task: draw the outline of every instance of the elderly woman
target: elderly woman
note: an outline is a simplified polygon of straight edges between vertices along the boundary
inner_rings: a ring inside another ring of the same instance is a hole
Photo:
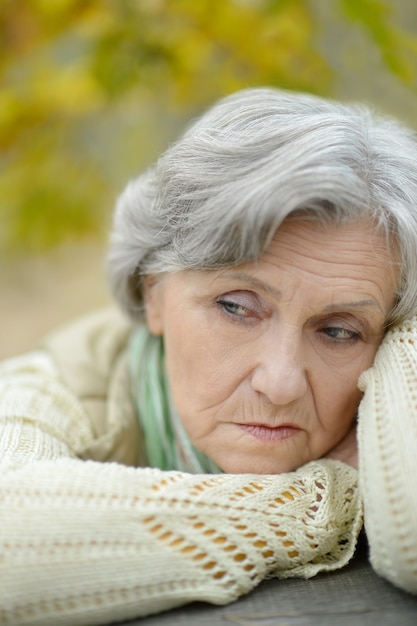
[[[140,616],[196,600],[224,604],[249,591],[266,576],[305,577],[344,566],[352,556],[364,517],[372,565],[378,573],[409,592],[417,593],[417,494],[413,478],[417,469],[417,209],[417,144],[414,134],[394,121],[373,115],[367,109],[270,89],[245,90],[219,102],[188,130],[149,171],[128,186],[117,205],[109,262],[111,286],[130,322],[110,311],[94,315],[50,336],[39,351],[8,361],[2,365],[0,388],[1,442],[1,624],[97,624]]]

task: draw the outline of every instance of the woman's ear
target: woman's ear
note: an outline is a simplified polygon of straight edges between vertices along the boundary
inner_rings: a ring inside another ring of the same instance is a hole
[[[145,277],[143,285],[144,302],[147,325],[151,333],[158,336],[163,334],[163,280],[155,275],[152,275]]]

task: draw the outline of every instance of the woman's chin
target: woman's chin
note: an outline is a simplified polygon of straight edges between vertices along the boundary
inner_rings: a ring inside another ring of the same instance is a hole
[[[240,437],[221,449],[217,448],[212,456],[209,451],[205,451],[225,473],[240,474],[279,474],[294,471],[312,459],[306,453],[308,447],[305,441],[301,441],[303,431],[301,429],[285,427],[272,429],[258,426],[246,425],[237,425],[240,432]]]
[[[270,459],[256,455],[249,456],[245,455],[243,458],[239,456],[230,455],[224,462],[216,460],[217,465],[221,468],[223,472],[231,474],[255,474],[272,475],[285,473],[294,471],[309,461],[307,460],[288,458]]]

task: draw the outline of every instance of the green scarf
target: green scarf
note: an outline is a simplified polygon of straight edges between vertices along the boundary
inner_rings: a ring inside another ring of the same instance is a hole
[[[144,327],[140,327],[134,333],[131,340],[129,359],[132,393],[144,439],[147,458],[149,466],[167,470],[178,470],[190,473],[221,473],[221,469],[208,457],[193,446],[184,429],[172,400],[164,362],[164,350],[162,338],[154,336]]]

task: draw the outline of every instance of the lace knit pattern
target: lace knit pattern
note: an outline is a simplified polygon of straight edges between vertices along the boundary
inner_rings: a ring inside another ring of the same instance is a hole
[[[361,521],[355,470],[337,461],[313,462],[295,473],[277,476],[232,475],[202,476],[65,459],[52,462],[41,462],[4,472],[0,482],[2,529],[2,543],[0,624],[54,625],[97,624],[158,612],[197,599],[219,604],[230,602],[251,589],[267,575],[311,577],[319,571],[342,567],[352,556]]]

